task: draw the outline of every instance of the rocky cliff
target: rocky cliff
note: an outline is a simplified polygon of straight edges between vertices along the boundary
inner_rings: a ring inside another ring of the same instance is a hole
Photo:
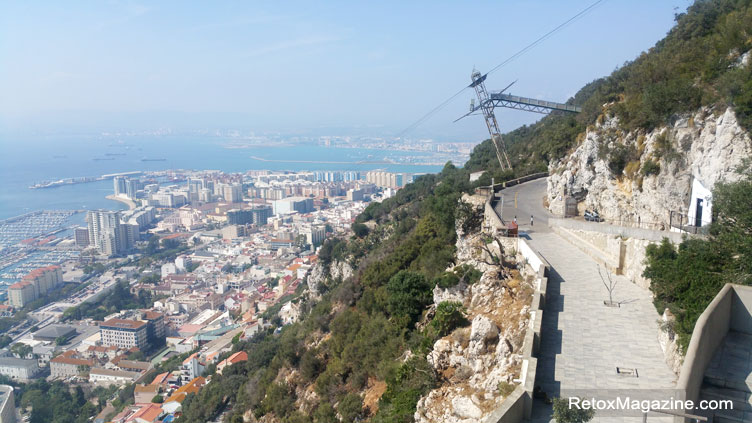
[[[455,301],[463,304],[470,325],[458,328],[448,335],[437,340],[427,358],[429,364],[437,374],[440,382],[438,387],[419,400],[414,418],[416,423],[440,422],[467,423],[479,421],[497,407],[515,386],[520,370],[522,344],[525,330],[529,322],[529,308],[532,291],[531,283],[533,275],[525,272],[530,269],[522,268],[522,275],[516,268],[502,278],[496,265],[488,264],[480,247],[488,241],[481,233],[463,234],[458,230],[457,251],[457,263],[470,265],[481,271],[480,281],[470,285],[462,283],[450,288],[434,287],[434,307],[444,301]],[[515,260],[513,251],[510,247],[505,253],[513,255],[505,257],[511,262]],[[498,246],[493,252],[498,255]]]
[[[734,182],[740,178],[740,166],[752,156],[752,146],[749,135],[740,126],[732,109],[702,108],[692,114],[675,118],[672,125],[660,127],[648,132],[643,131],[625,132],[619,128],[618,117],[609,117],[607,105],[604,114],[581,136],[579,144],[572,154],[549,165],[548,192],[549,207],[554,214],[562,214],[566,195],[577,199],[580,214],[585,209],[596,209],[606,220],[627,225],[660,229],[668,227],[670,212],[687,214],[692,186],[695,180],[710,191],[718,181]]]

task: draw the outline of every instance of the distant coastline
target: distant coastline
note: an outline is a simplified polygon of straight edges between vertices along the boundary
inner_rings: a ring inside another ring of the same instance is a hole
[[[127,205],[130,210],[137,208],[137,206],[135,202],[127,198],[117,196],[113,194],[109,195],[105,197],[109,200],[117,201]]]

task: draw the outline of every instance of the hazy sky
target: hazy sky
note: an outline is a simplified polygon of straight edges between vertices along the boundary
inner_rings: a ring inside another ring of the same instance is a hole
[[[266,130],[327,132],[336,128],[354,128],[379,135],[399,132],[468,83],[473,65],[484,72],[593,2],[576,0],[468,2],[416,1],[321,1],[215,2],[157,1],[50,2],[6,1],[0,2],[0,130],[86,130],[234,128],[261,133]],[[688,0],[610,0],[488,78],[488,89],[499,89],[518,78],[511,93],[564,102],[584,84],[611,71],[653,45],[672,27],[674,13],[686,10]],[[453,125],[452,120],[466,111],[472,94],[469,90],[409,136],[449,136],[468,141],[484,137],[486,127],[478,116]],[[504,131],[541,117],[524,112],[500,110],[498,116]]]

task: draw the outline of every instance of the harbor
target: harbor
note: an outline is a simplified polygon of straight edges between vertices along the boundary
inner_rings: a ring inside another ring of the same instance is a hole
[[[132,171],[128,172],[123,172],[112,174],[103,175],[98,177],[87,177],[67,178],[51,181],[43,181],[29,186],[29,189],[38,189],[53,188],[65,185],[70,185],[87,183],[100,181],[110,179],[112,179],[117,176],[129,176],[138,175],[142,173],[141,171]],[[110,158],[104,159],[93,159],[96,160],[114,160]]]
[[[5,299],[8,286],[21,280],[22,277],[34,269],[64,262],[69,260],[78,258],[80,251],[73,246],[73,240],[67,239],[70,235],[73,228],[80,225],[75,218],[82,210],[43,210],[29,213],[0,221],[0,299]]]

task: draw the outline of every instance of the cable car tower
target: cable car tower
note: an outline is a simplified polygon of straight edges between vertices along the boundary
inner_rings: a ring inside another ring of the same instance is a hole
[[[513,85],[515,81],[499,92],[488,92],[484,84],[489,73],[483,74],[474,69],[471,75],[471,84],[467,87],[475,89],[478,102],[476,107],[475,99],[471,100],[470,111],[455,121],[455,122],[480,110],[484,116],[491,139],[495,147],[498,161],[502,170],[512,169],[498,123],[494,113],[494,107],[504,107],[544,114],[555,111],[571,113],[581,113],[581,108],[576,106],[516,96],[503,93]]]

